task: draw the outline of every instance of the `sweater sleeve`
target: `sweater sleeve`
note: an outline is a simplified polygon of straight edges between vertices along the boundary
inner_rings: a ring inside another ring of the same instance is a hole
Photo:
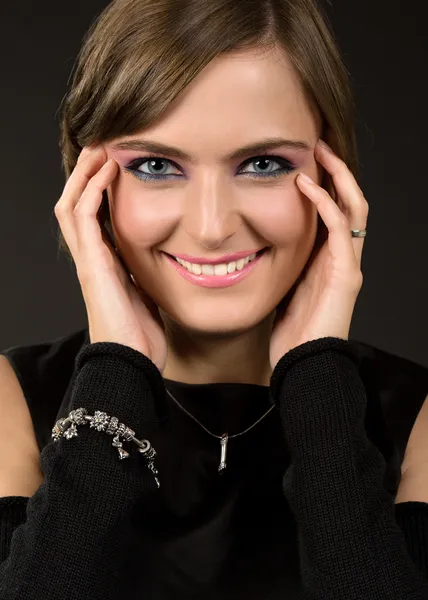
[[[414,563],[425,577],[428,581],[428,503],[415,501],[409,501],[401,503],[395,505],[395,517],[398,525],[405,536],[406,545]]]
[[[297,523],[301,578],[305,600],[426,600],[428,596],[428,580],[414,562],[406,544],[406,535],[396,522],[394,499],[383,486],[385,463],[383,456],[367,437],[364,424],[367,399],[364,385],[359,375],[357,358],[349,341],[338,338],[327,337],[307,342],[291,350],[280,359],[271,376],[271,391],[273,402],[279,407],[281,422],[291,459],[283,478],[283,490]],[[415,556],[426,556],[428,513],[423,502],[424,509],[416,514],[408,508],[409,520],[406,527]],[[405,522],[405,508],[398,508],[401,523]],[[423,527],[426,532],[414,536],[417,527]],[[414,547],[419,544],[425,547],[420,552]]]
[[[26,511],[28,503],[28,497],[17,496],[1,497],[0,500],[0,565],[5,561],[9,554],[10,550],[10,545],[13,533],[18,526],[25,522],[26,516]]]
[[[151,470],[133,442],[123,442],[130,454],[128,459],[119,460],[118,449],[112,446],[112,436],[85,425],[77,428],[77,437],[52,441],[42,449],[40,461],[45,480],[26,505],[26,520],[22,522],[22,503],[12,511],[11,499],[2,499],[2,535],[11,535],[9,554],[0,565],[0,599],[5,600],[79,600],[112,600],[119,597],[123,573],[122,566],[126,560],[128,535],[133,508],[138,501],[157,492],[158,487]],[[147,357],[131,348],[114,343],[101,342],[84,346],[76,358],[76,375],[72,392],[72,410],[84,406],[92,416],[96,410],[103,411],[133,429],[138,439],[150,439],[150,434],[161,425],[167,410],[164,384],[159,370]],[[20,521],[14,532],[8,530],[8,523]],[[162,476],[160,472],[157,476],[162,486]]]

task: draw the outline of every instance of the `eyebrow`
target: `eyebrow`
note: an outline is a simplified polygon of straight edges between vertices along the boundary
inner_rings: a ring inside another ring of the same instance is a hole
[[[311,145],[304,141],[298,140],[290,140],[277,137],[270,137],[242,147],[232,152],[223,159],[225,162],[241,158],[250,154],[256,154],[281,147],[285,147],[292,150],[305,151],[309,151],[313,149]],[[117,142],[111,146],[112,150],[144,151],[159,154],[163,154],[183,160],[193,164],[195,163],[195,159],[190,155],[181,149],[160,143],[153,140],[133,139]]]

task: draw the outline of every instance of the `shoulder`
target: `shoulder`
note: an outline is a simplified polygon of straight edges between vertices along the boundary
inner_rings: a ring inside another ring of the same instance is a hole
[[[356,354],[358,358],[359,372],[365,387],[367,396],[366,430],[372,442],[376,444],[383,454],[387,465],[387,476],[389,468],[393,470],[389,473],[392,489],[395,484],[394,479],[399,477],[400,469],[412,429],[427,397],[428,391],[428,368],[412,360],[364,342],[351,340]]]
[[[0,493],[1,497],[18,495],[31,497],[43,481],[43,475],[39,466],[40,449],[30,412],[15,372],[6,357],[0,355],[0,471],[1,475],[0,484]]]
[[[10,346],[0,350],[0,355],[5,355],[6,357],[25,356],[31,356],[35,357],[51,355],[52,356],[69,352],[80,349],[83,343],[87,342],[89,338],[87,328],[83,328],[60,336],[48,339],[40,340],[34,343],[27,343]]]
[[[17,394],[19,391],[26,403],[40,450],[50,440],[50,430],[69,386],[75,370],[75,359],[81,348],[89,339],[88,329],[81,329],[59,337],[30,344],[16,345],[0,350],[0,366],[9,386],[14,386]]]
[[[409,389],[418,394],[422,394],[424,400],[428,392],[428,367],[417,362],[368,343],[356,340],[351,340],[355,353],[358,358],[360,372],[369,379],[376,385],[382,388],[392,388],[404,392]]]
[[[0,351],[0,355],[4,356],[13,368],[26,396],[30,396],[29,391],[30,386],[43,386],[46,382],[51,386],[69,378],[73,371],[75,358],[83,344],[88,341],[88,329],[84,328],[58,337],[29,344],[14,345]]]

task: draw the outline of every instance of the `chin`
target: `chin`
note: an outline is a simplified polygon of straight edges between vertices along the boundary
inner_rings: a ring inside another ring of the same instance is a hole
[[[218,301],[215,302],[215,309],[209,306],[209,302],[205,304],[199,300],[194,310],[192,310],[192,306],[175,306],[174,311],[162,311],[162,319],[175,322],[175,326],[185,329],[195,334],[202,334],[217,336],[239,335],[255,327],[264,321],[275,311],[275,307],[265,306],[263,311],[262,306],[252,307],[247,304],[245,309],[242,303],[233,303],[229,300],[227,304],[219,305]]]

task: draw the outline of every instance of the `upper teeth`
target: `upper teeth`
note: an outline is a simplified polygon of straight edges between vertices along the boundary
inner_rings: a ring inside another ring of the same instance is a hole
[[[256,257],[256,252],[245,258],[233,262],[214,265],[210,264],[194,264],[176,257],[174,257],[178,262],[190,272],[197,275],[203,274],[208,275],[224,275],[232,273],[236,270],[241,271],[245,265]]]

